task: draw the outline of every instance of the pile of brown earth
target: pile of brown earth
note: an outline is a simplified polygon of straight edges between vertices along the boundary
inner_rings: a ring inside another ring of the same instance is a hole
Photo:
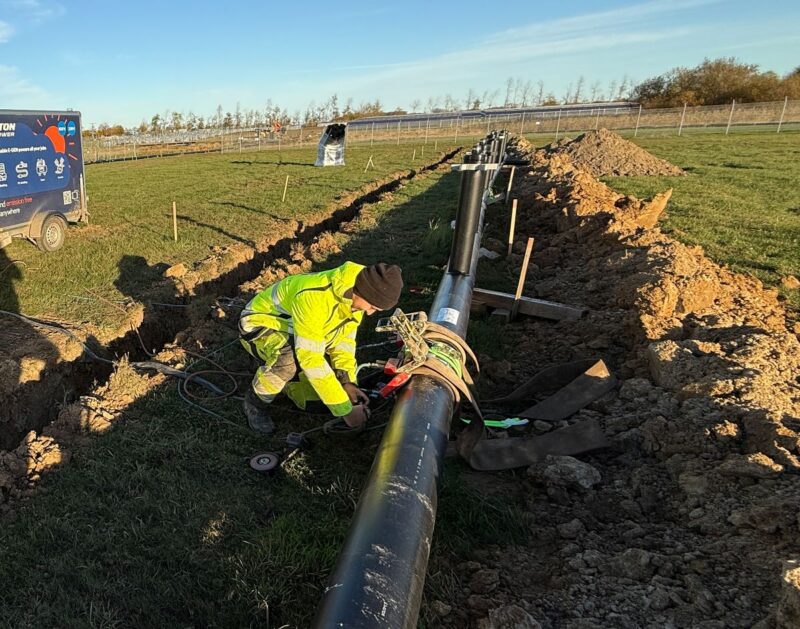
[[[606,129],[600,129],[581,134],[572,140],[565,139],[549,146],[546,150],[549,155],[566,155],[572,163],[597,177],[604,176],[667,176],[686,175],[683,170],[667,161],[659,158],[615,133]]]
[[[484,365],[491,393],[505,393],[543,367],[574,360],[602,357],[620,379],[619,387],[563,423],[598,420],[613,443],[611,449],[580,457],[552,457],[528,469],[523,480],[500,475],[475,481],[482,492],[516,496],[527,504],[533,524],[529,542],[522,547],[481,549],[462,564],[438,557],[429,573],[454,574],[460,587],[454,601],[429,601],[424,612],[435,626],[580,628],[621,627],[781,627],[800,627],[800,328],[789,321],[776,293],[753,278],[728,271],[707,259],[699,247],[688,247],[663,234],[655,223],[669,193],[644,201],[617,194],[571,161],[567,153],[553,147],[527,153],[533,167],[513,181],[519,202],[517,242],[510,266],[518,270],[527,235],[537,238],[525,294],[590,309],[579,322],[521,321],[506,327],[508,359]],[[535,432],[552,431],[553,425],[536,421]],[[490,240],[486,245],[502,250],[504,244]]]

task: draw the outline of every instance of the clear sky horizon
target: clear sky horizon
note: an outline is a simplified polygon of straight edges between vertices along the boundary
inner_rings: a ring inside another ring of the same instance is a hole
[[[0,0],[0,109],[80,109],[86,127],[103,122],[131,126],[167,110],[210,116],[218,105],[231,112],[239,102],[244,109],[263,109],[268,98],[293,114],[336,93],[342,106],[349,96],[355,105],[378,97],[386,109],[409,108],[413,101],[449,95],[462,103],[470,88],[479,94],[497,90],[496,105],[503,102],[507,77],[544,82],[545,90],[560,98],[581,75],[589,86],[598,81],[603,90],[626,75],[635,83],[678,66],[695,66],[705,58],[731,56],[783,75],[800,65],[800,3],[781,0],[758,3],[741,0],[607,1],[546,4],[509,0],[494,6],[468,0],[457,4],[410,2],[394,5],[357,1],[335,5],[315,1],[275,6],[249,0],[226,3],[195,1],[152,2]]]

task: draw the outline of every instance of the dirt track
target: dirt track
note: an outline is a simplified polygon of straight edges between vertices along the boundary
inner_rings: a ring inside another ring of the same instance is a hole
[[[578,323],[521,322],[508,327],[509,360],[485,366],[499,394],[549,364],[602,356],[621,379],[621,386],[569,420],[598,419],[613,442],[612,450],[576,459],[559,456],[529,469],[524,482],[498,478],[493,488],[500,495],[514,494],[526,501],[534,523],[530,546],[475,551],[473,562],[433,567],[455,571],[464,590],[458,600],[432,603],[427,613],[443,626],[508,627],[800,627],[800,348],[797,328],[788,320],[774,290],[765,290],[758,280],[729,272],[708,260],[700,249],[688,247],[663,234],[655,224],[670,195],[645,202],[619,195],[576,166],[565,151],[535,151],[522,142],[519,151],[532,158],[533,168],[515,179],[514,196],[520,199],[517,237],[537,237],[526,294],[591,309]],[[517,252],[511,266],[518,268],[522,258]],[[518,253],[525,247],[522,238],[514,246]],[[493,221],[503,226],[506,219],[499,215]]]

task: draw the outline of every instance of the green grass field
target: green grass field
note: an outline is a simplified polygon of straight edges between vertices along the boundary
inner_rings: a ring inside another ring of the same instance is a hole
[[[414,168],[436,160],[449,147],[441,146],[435,154],[430,144],[423,158],[422,145],[348,147],[345,167],[315,168],[316,147],[278,151],[184,156],[88,166],[86,175],[92,224],[70,228],[64,249],[51,254],[43,254],[27,242],[17,241],[4,251],[4,269],[14,261],[19,270],[13,283],[9,272],[0,277],[0,309],[17,309],[27,315],[53,318],[64,321],[87,322],[100,326],[116,322],[120,312],[105,300],[114,302],[126,298],[132,284],[142,289],[160,280],[159,264],[192,263],[210,255],[212,247],[242,243],[250,245],[269,233],[285,234],[291,219],[300,221],[329,207],[338,197],[399,170]],[[123,260],[139,260],[141,264],[121,282]],[[177,203],[179,239],[175,244],[172,232],[172,201]],[[285,204],[281,202],[286,175],[290,180]],[[375,167],[363,172],[371,154]],[[417,149],[417,160],[412,162],[413,150]]]

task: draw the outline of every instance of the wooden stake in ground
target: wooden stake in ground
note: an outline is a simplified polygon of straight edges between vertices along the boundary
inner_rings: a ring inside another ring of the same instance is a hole
[[[174,241],[177,242],[178,240],[177,213],[177,209],[176,202],[173,200],[172,207],[173,231]]]
[[[511,316],[511,321],[516,317],[519,307],[519,302],[523,291],[524,285],[534,241],[534,237],[529,237],[527,243],[526,249],[515,295],[514,303],[512,307]]]
[[[373,156],[371,154],[366,165],[364,170],[365,174],[371,165],[374,168]]]
[[[438,150],[438,140],[435,140],[434,151]]]
[[[506,194],[506,205],[508,205],[510,197],[510,193],[512,189],[512,186],[516,167],[512,166],[509,178]]]
[[[733,99],[728,122],[727,125],[725,134],[728,135],[730,129],[735,107],[735,99]]]
[[[786,96],[784,102],[783,108],[781,114],[777,129],[777,133],[780,133],[781,127],[784,120],[785,113],[788,102],[788,96]]]
[[[283,192],[282,200],[282,204],[285,200],[287,192],[289,180],[289,175],[286,176],[285,184]]]
[[[416,158],[416,149],[414,149],[413,152],[412,158],[412,162],[414,162]]]
[[[642,109],[642,105],[640,104],[637,116],[634,134],[634,137],[637,137],[639,125],[641,114]]]
[[[511,255],[514,239],[515,226],[517,207],[517,199],[513,199],[512,206],[511,214],[509,231],[508,240],[507,253],[507,257]]]

